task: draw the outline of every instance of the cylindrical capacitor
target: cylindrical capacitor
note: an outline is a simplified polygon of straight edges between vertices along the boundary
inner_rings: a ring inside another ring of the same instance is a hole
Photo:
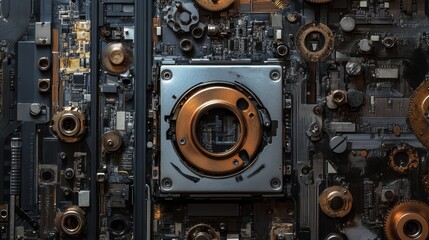
[[[346,16],[341,19],[340,24],[341,29],[345,32],[350,32],[354,30],[356,26],[356,22],[355,22],[354,18],[353,18],[349,16]]]
[[[372,41],[368,39],[364,39],[360,40],[358,44],[359,48],[359,50],[363,53],[370,53],[372,49]]]
[[[346,70],[347,74],[351,75],[352,76],[356,76],[361,74],[362,70],[362,64],[360,62],[356,61],[348,61],[346,65]]]

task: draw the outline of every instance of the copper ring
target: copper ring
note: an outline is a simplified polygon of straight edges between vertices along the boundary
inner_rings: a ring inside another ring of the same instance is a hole
[[[332,186],[325,189],[320,196],[320,207],[324,213],[330,217],[335,218],[341,218],[347,215],[351,211],[353,203],[353,198],[351,192],[347,188],[340,186]],[[342,204],[339,205],[338,208],[333,208],[333,203],[336,199],[340,199]]]
[[[405,144],[400,147],[395,147],[390,150],[387,157],[388,157],[388,164],[391,169],[398,173],[402,174],[406,174],[413,170],[417,169],[419,165],[419,157],[417,152],[415,148],[406,144]],[[408,157],[407,161],[405,165],[398,165],[395,160],[399,155],[400,154],[404,154],[408,156]]]
[[[188,97],[181,107],[178,113],[176,123],[176,136],[175,143],[187,163],[196,169],[205,173],[216,175],[223,175],[236,172],[248,166],[257,153],[261,142],[262,130],[261,121],[257,109],[247,96],[235,89],[223,86],[212,86],[200,90]],[[219,153],[210,152],[202,146],[198,139],[197,132],[197,126],[200,119],[203,114],[212,109],[225,109],[231,111],[239,121],[240,129],[240,135],[238,140],[232,148],[225,152]],[[240,109],[237,105],[238,100],[242,101],[245,100],[247,104],[246,109]],[[239,156],[244,153],[247,155],[249,162]]]

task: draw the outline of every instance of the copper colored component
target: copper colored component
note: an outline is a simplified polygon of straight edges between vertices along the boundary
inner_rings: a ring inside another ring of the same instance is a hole
[[[401,135],[401,127],[396,125],[397,126],[394,126],[393,130],[393,134],[398,137]]]
[[[334,90],[332,94],[332,98],[333,102],[337,105],[341,105],[347,102],[347,93],[343,90]]]
[[[429,235],[429,206],[423,202],[412,200],[404,201],[398,204],[393,208],[389,212],[385,220],[385,231],[386,237],[390,240],[395,240],[399,239],[404,240],[424,240],[428,239]]]
[[[106,132],[102,137],[102,143],[105,151],[108,152],[114,152],[118,150],[121,147],[122,143],[122,137],[116,132],[112,131],[110,132]]]
[[[210,11],[220,11],[225,9],[231,5],[235,0],[196,0],[197,3],[203,8]]]
[[[52,83],[52,94],[51,92],[52,98],[52,115],[53,115],[58,111],[60,107],[59,100],[59,44],[58,46],[59,38],[59,32],[56,28],[52,30]]]
[[[161,19],[158,17],[154,17],[152,21],[153,22],[152,27],[152,42],[154,43],[158,43],[159,39],[158,35],[157,34],[157,28],[160,27],[161,27]]]
[[[122,43],[109,43],[103,51],[102,58],[102,64],[105,70],[110,73],[115,75],[123,73],[130,69],[133,58],[133,54],[131,49],[126,45]]]
[[[429,149],[429,133],[428,135],[429,127],[429,81],[426,81],[416,89],[412,97],[411,96],[408,112],[408,118],[411,128],[416,136],[425,147]]]
[[[76,206],[71,206],[62,211],[58,212],[55,218],[55,226],[57,230],[58,231],[65,235],[70,236],[79,236],[85,229],[86,222],[85,217],[85,212],[80,208]]]
[[[60,140],[69,143],[73,143],[79,141],[84,135],[86,131],[85,124],[85,118],[84,116],[77,107],[70,106],[68,107],[64,107],[62,111],[55,113],[52,119],[52,126],[53,130],[57,135]]]
[[[422,179],[422,183],[425,191],[429,196],[429,172],[427,172],[427,173],[423,175]]]
[[[307,2],[316,3],[318,3],[319,4],[332,2],[332,0],[307,0]]]
[[[296,43],[297,49],[300,55],[307,60],[311,62],[316,62],[325,60],[330,56],[334,49],[334,41],[335,39],[333,34],[329,27],[321,23],[310,23],[301,27],[296,34]],[[317,43],[323,43],[323,46],[318,46]],[[310,49],[314,47],[316,49]],[[307,42],[310,41],[310,43]]]
[[[399,147],[396,147],[392,148],[388,153],[387,158],[389,167],[396,172],[402,174],[406,174],[413,170],[415,170],[419,165],[419,157],[417,151],[412,147],[406,144],[403,145]]]
[[[368,153],[364,148],[362,151],[361,149],[361,156],[365,158],[367,157]]]
[[[340,186],[333,186],[325,189],[320,196],[320,206],[323,212],[330,217],[335,218],[341,218],[347,215],[351,211],[353,203],[353,197],[351,193],[347,188]]]
[[[219,234],[216,233],[215,229],[210,226],[206,224],[197,224],[189,229],[186,234],[185,239],[188,240],[219,240],[220,238]]]
[[[177,114],[176,127],[176,145],[187,163],[199,171],[213,175],[224,175],[234,173],[241,170],[250,165],[256,155],[261,142],[262,130],[261,120],[259,116],[258,111],[252,102],[241,92],[232,88],[223,86],[212,86],[197,91],[190,96],[185,98]],[[237,119],[239,130],[239,135],[234,145],[229,149],[225,151],[219,152],[210,151],[201,144],[199,137],[199,121],[210,112],[217,110],[227,111]]]

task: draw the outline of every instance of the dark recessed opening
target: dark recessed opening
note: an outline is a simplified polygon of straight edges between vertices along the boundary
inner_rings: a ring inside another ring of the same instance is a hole
[[[414,220],[410,220],[405,223],[404,226],[403,230],[406,236],[412,238],[416,238],[420,236],[422,232],[422,226],[420,222],[416,220],[412,219]]]
[[[49,169],[45,169],[41,171],[41,180],[45,182],[49,182],[53,180],[54,176],[54,174],[53,170]]]
[[[341,210],[344,206],[344,202],[343,198],[342,198],[338,196],[334,197],[330,202],[330,205],[331,209],[336,211]]]
[[[409,155],[406,153],[402,152],[398,152],[394,157],[394,161],[396,166],[404,167],[408,165],[409,159]]]
[[[79,229],[81,222],[80,224],[80,220],[77,216],[71,215],[67,216],[64,217],[63,225],[64,223],[64,228],[68,230],[69,231],[75,231]]]
[[[113,219],[110,224],[110,228],[113,234],[115,235],[119,235],[124,234],[125,230],[126,232],[127,225],[124,219]]]

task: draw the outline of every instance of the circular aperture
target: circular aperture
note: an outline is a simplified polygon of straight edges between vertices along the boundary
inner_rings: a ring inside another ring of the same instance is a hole
[[[115,219],[110,222],[110,228],[113,234],[119,236],[117,235],[121,235],[125,233],[127,226],[126,222],[122,219]]]
[[[403,152],[398,152],[394,157],[395,166],[396,165],[402,167],[406,167],[408,165],[409,159],[409,155],[407,153]]]
[[[190,52],[193,48],[193,44],[191,40],[187,39],[184,39],[180,41],[179,45],[181,50],[185,52]]]
[[[203,29],[199,27],[195,27],[192,31],[192,36],[197,39],[201,38],[203,36],[204,32],[204,30]]]
[[[67,136],[73,136],[79,129],[79,121],[75,116],[71,115],[66,115],[68,116],[63,116],[60,121],[60,129],[63,134]]]
[[[43,169],[41,172],[40,176],[42,181],[45,182],[49,182],[53,181],[54,175],[54,174],[53,170],[49,169]]]
[[[236,115],[232,112],[226,109],[217,108],[208,111],[203,114],[200,118],[197,123],[197,134],[198,140],[203,148],[208,151],[212,153],[224,153],[229,151],[235,146],[238,141],[240,137],[240,124],[238,119]]]
[[[422,224],[418,221],[413,219],[408,221],[404,224],[403,231],[407,237],[412,238],[417,238],[421,235],[422,231]]]
[[[344,206],[344,201],[341,197],[337,196],[333,198],[330,202],[330,206],[332,210],[336,211],[341,210]]]
[[[316,31],[314,31],[310,33],[305,37],[305,45],[307,49],[311,52],[317,52],[323,49],[325,45],[325,39],[324,35],[320,32]]]
[[[38,62],[38,66],[41,71],[45,71],[49,69],[50,65],[50,61],[47,57],[43,57],[39,59]]]
[[[68,232],[75,232],[79,230],[81,225],[81,221],[80,220],[77,216],[73,215],[66,215],[68,216],[64,216],[63,221],[63,225],[64,229]]]
[[[289,50],[286,45],[280,44],[282,45],[277,46],[277,49],[276,50],[278,55],[282,57],[287,55]]]
[[[38,82],[38,85],[39,91],[44,92],[48,91],[50,86],[50,84],[49,80],[42,80]]]
[[[180,152],[185,163],[193,170],[206,176],[209,175],[215,177],[225,177],[243,170],[251,164],[259,150],[263,130],[261,120],[258,116],[258,110],[256,105],[249,99],[250,93],[227,86],[206,86],[203,88],[196,88],[185,95],[179,100],[180,108],[175,108],[176,121],[174,126],[175,132],[174,143]]]
[[[2,218],[6,218],[8,215],[8,211],[5,209],[4,209],[0,211],[0,217]]]

